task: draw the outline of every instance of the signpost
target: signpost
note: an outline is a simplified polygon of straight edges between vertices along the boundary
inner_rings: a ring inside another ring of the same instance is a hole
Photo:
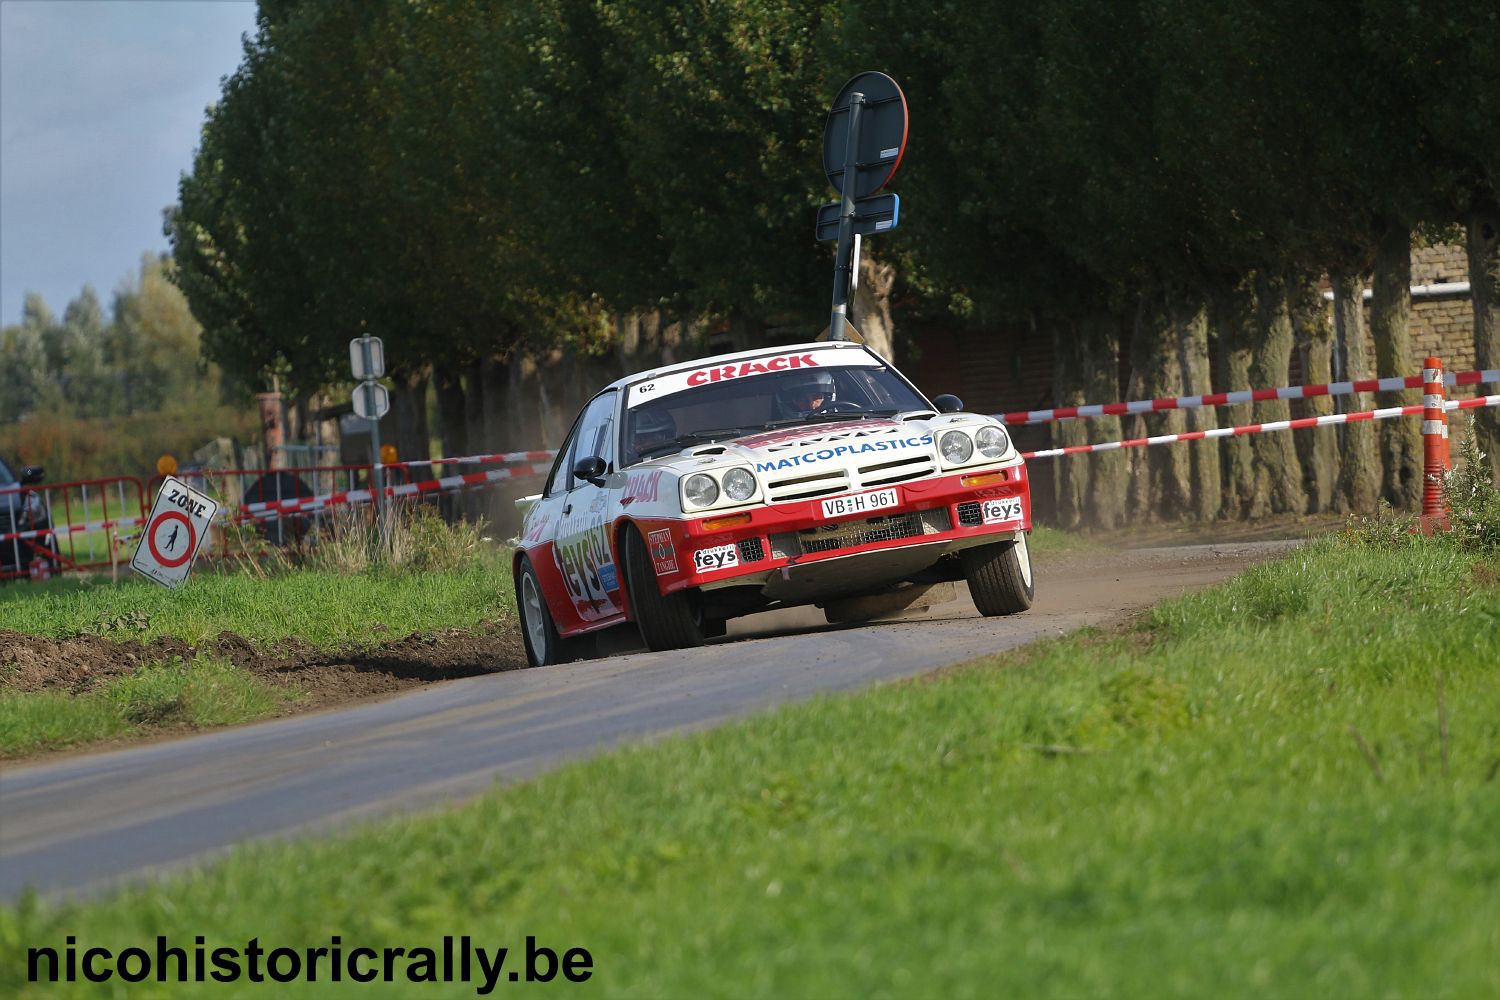
[[[207,539],[212,521],[219,508],[217,501],[169,476],[164,482],[147,519],[146,526],[131,562],[131,568],[164,586],[175,589],[186,579],[199,550]]]
[[[891,77],[881,72],[860,73],[845,84],[834,101],[824,127],[823,166],[831,184],[842,196],[841,201],[820,207],[815,231],[819,240],[837,239],[836,262],[829,339],[845,340],[849,295],[855,281],[857,238],[895,228],[899,220],[899,198],[893,194],[874,196],[893,176],[904,154],[907,138],[907,107],[903,92]]]
[[[375,380],[386,374],[382,339],[367,334],[350,341],[351,370],[354,377],[363,381],[354,390],[352,401],[355,414],[370,421],[372,458],[371,484],[372,498],[379,516],[383,506],[383,479],[381,467],[382,456],[379,435],[379,421],[389,410],[389,394],[385,387]]]

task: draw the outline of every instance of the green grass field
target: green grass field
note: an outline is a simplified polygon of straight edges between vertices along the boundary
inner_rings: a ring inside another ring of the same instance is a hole
[[[124,619],[145,617],[146,626],[120,637],[147,639],[171,635],[196,644],[227,630],[253,640],[270,642],[294,636],[320,649],[367,644],[388,636],[441,628],[468,627],[515,614],[508,560],[497,549],[453,572],[424,574],[384,572],[349,574],[301,572],[260,576],[243,573],[197,572],[176,592],[137,577],[114,584],[70,576],[42,584],[18,584],[0,588],[0,627],[54,638],[73,635]],[[377,622],[388,627],[383,636],[370,630]]]
[[[1215,589],[1161,606],[1124,634],[1079,634],[931,677],[812,702],[718,729],[581,763],[447,812],[382,823],[332,841],[252,847],[203,872],[80,906],[36,904],[0,911],[1,990],[23,992],[25,946],[150,944],[158,933],[217,944],[323,945],[333,933],[364,946],[429,944],[447,933],[518,948],[527,936],[593,953],[591,983],[543,988],[621,996],[1495,996],[1500,989],[1500,566],[1435,542],[1379,549],[1330,538]],[[376,994],[433,995],[444,988],[400,983]],[[146,983],[131,995],[197,994]],[[245,984],[214,994],[256,996],[267,987]],[[325,982],[280,992],[323,996]]]
[[[188,664],[179,660],[149,667],[131,675],[117,678],[81,696],[53,693],[0,694],[0,757],[102,741],[127,735],[233,724],[266,717],[295,696],[293,692],[273,686],[225,661],[200,656]]]

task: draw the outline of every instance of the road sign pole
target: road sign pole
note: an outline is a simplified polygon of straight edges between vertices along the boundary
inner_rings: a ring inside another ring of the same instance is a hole
[[[375,505],[377,520],[382,522],[383,530],[383,479],[381,465],[381,444],[379,434],[379,417],[375,416],[370,419],[371,431],[372,466],[371,479],[372,501]],[[367,409],[372,414],[378,414],[373,378],[367,379],[362,387],[365,393]],[[365,372],[374,371],[370,335],[361,336],[361,345]]]
[[[848,303],[853,252],[853,232],[861,114],[865,103],[864,94],[855,91],[850,97],[842,191],[842,198],[829,336],[830,341],[845,341],[845,327],[848,317]]]

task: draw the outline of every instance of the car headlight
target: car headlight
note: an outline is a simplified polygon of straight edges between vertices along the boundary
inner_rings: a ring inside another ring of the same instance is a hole
[[[708,507],[717,501],[719,496],[719,487],[712,477],[701,473],[690,476],[686,481],[684,487],[684,493],[689,502],[698,507]]]
[[[968,461],[973,451],[973,441],[967,434],[961,431],[954,430],[943,434],[939,440],[939,449],[944,459],[951,464],[962,464]]]
[[[756,492],[756,484],[753,476],[746,469],[736,468],[729,471],[725,474],[722,481],[724,494],[730,499],[738,502],[748,500]]]
[[[993,426],[987,426],[980,429],[975,437],[975,442],[980,452],[984,457],[993,459],[1001,457],[1008,449],[1009,443],[1008,435],[1003,429]]]

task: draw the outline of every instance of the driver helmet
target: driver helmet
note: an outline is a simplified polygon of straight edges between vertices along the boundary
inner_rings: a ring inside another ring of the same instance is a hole
[[[824,371],[801,371],[783,378],[777,388],[777,401],[782,411],[789,415],[808,415],[836,401],[835,381],[831,373]]]
[[[676,422],[669,413],[663,410],[648,410],[637,412],[634,422],[632,446],[637,455],[644,450],[673,440],[677,435]]]

